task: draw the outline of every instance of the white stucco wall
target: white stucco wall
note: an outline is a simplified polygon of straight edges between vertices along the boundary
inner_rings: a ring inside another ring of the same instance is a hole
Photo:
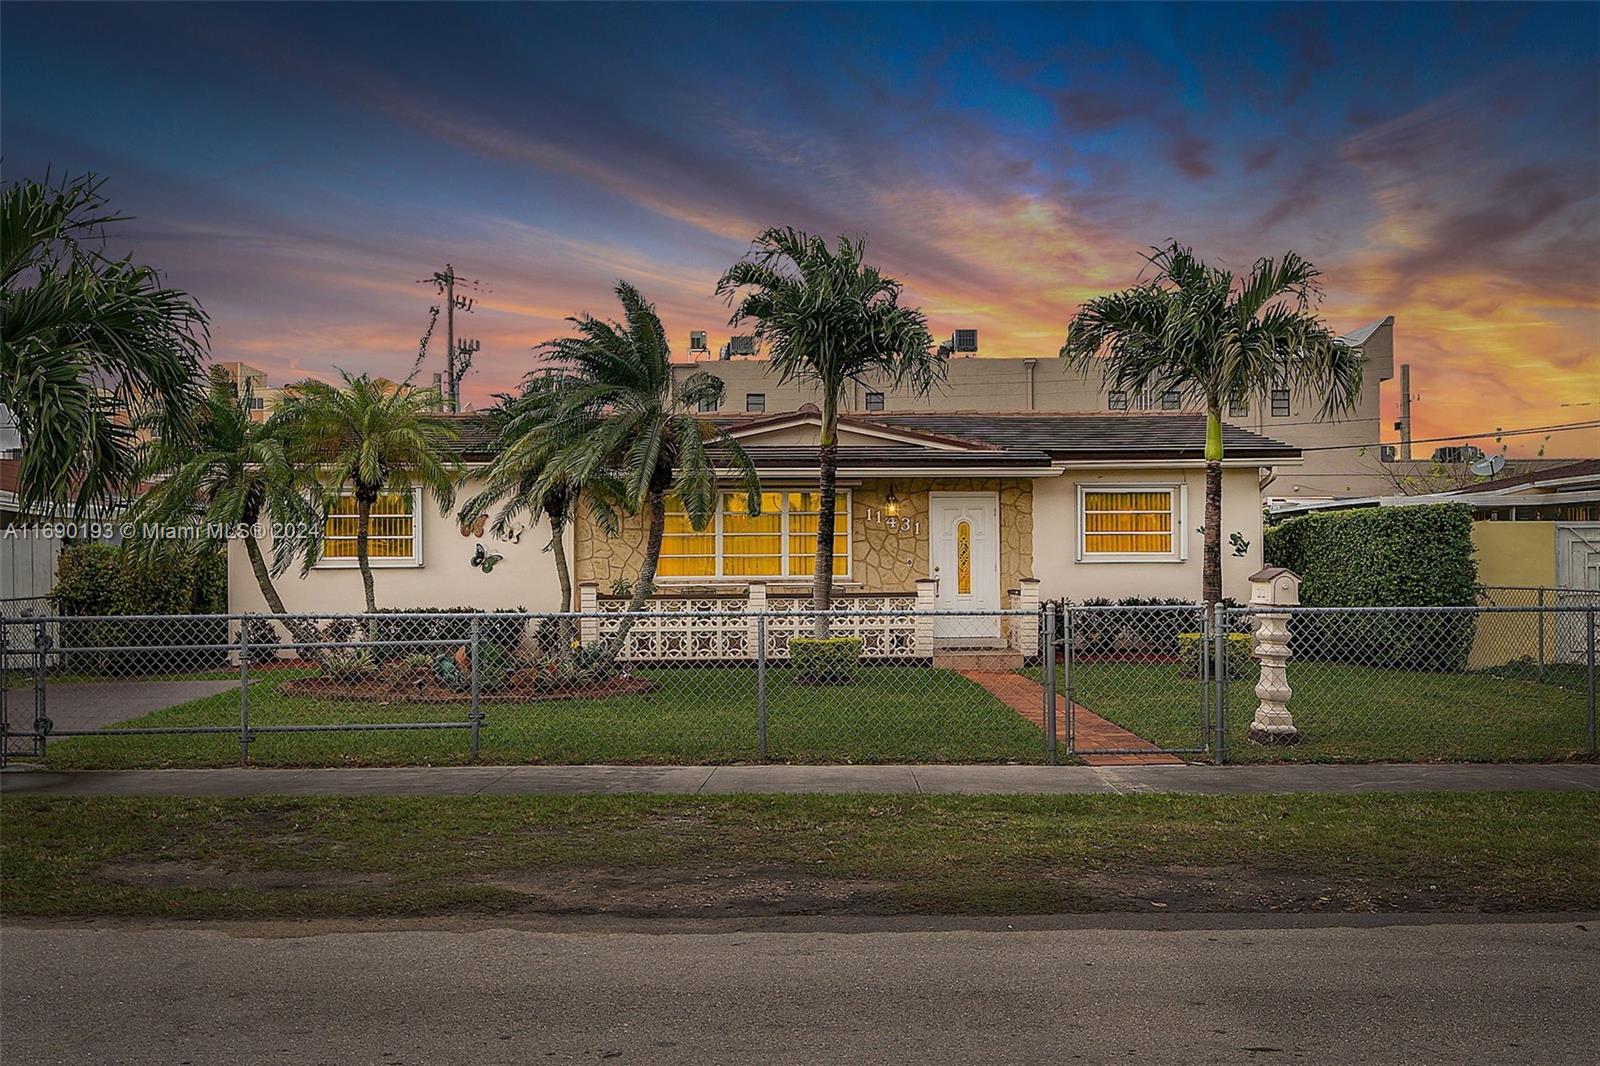
[[[533,612],[559,608],[560,589],[551,553],[543,551],[550,538],[546,522],[525,529],[518,544],[502,541],[487,533],[482,537],[463,537],[454,515],[443,516],[423,495],[423,566],[374,566],[375,596],[379,608],[472,606],[488,609],[524,607]],[[290,612],[360,612],[363,608],[361,577],[356,567],[315,568],[302,579],[297,565],[273,582]],[[229,549],[229,612],[264,612],[268,609],[241,543],[233,542]],[[469,565],[476,545],[480,542],[489,550],[505,556],[488,575]],[[458,494],[458,502],[478,491],[478,484],[470,480]],[[566,534],[567,557],[572,558],[571,531]],[[270,563],[270,543],[264,543],[263,550]]]
[[[1090,597],[1181,597],[1199,600],[1202,591],[1204,468],[1182,468],[1165,470],[1133,469],[1068,470],[1058,477],[1034,481],[1034,575],[1041,580],[1041,595],[1050,598],[1065,596],[1078,603]],[[1187,512],[1183,532],[1187,539],[1187,557],[1181,561],[1139,562],[1079,562],[1076,557],[1078,538],[1078,485],[1184,485],[1187,489]],[[1225,468],[1223,480],[1223,594],[1242,601],[1249,597],[1248,576],[1261,568],[1263,523],[1258,468]],[[1236,530],[1250,543],[1245,557],[1234,558],[1228,537]]]

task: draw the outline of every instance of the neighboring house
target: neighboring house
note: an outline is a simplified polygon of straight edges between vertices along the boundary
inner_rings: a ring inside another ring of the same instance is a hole
[[[284,389],[268,387],[266,371],[238,361],[223,361],[210,364],[212,371],[229,384],[237,396],[248,383],[251,393],[251,421],[264,422],[281,400],[284,393]]]
[[[836,587],[843,596],[915,597],[919,582],[942,610],[1006,609],[1030,578],[1042,597],[1165,597],[1198,599],[1201,590],[1204,418],[1189,414],[1103,415],[927,413],[844,416],[840,426]],[[697,534],[679,510],[669,516],[657,581],[662,596],[743,595],[752,583],[764,584],[774,596],[804,596],[809,590],[816,541],[819,416],[813,407],[783,414],[724,415],[719,419],[753,458],[762,480],[763,514],[752,519],[731,470],[713,524]],[[551,609],[559,598],[544,527],[528,527],[514,543],[463,530],[418,493],[388,498],[373,537],[379,603],[387,607],[462,605]],[[1261,566],[1262,480],[1269,468],[1297,466],[1299,450],[1232,425],[1226,429],[1223,530],[1225,594],[1244,600],[1250,575]],[[607,537],[582,510],[567,538],[576,580],[606,594],[637,578],[645,537],[643,519],[630,519],[615,537]],[[353,556],[353,520],[341,514],[330,519],[327,557],[303,580],[291,573],[278,582],[287,607],[301,611],[352,611],[361,603]],[[230,609],[259,611],[265,608],[240,548],[230,558]],[[480,418],[461,414],[455,418],[468,465],[486,463],[494,445]],[[488,576],[469,564],[478,544],[505,557]]]
[[[1262,399],[1242,398],[1223,413],[1226,423],[1306,450],[1302,461],[1270,487],[1272,498],[1319,499],[1396,492],[1402,479],[1430,468],[1431,462],[1387,462],[1377,442],[1390,435],[1380,413],[1380,388],[1394,377],[1394,320],[1391,315],[1344,335],[1344,342],[1362,349],[1366,359],[1363,389],[1356,409],[1335,420],[1317,418],[1321,398],[1282,390]],[[1135,419],[1151,413],[1193,413],[1195,409],[1176,393],[1137,396],[1105,388],[1098,376],[1069,371],[1055,355],[1032,358],[963,357],[959,353],[949,359],[946,382],[924,397],[886,383],[853,385],[843,409],[866,418],[924,412],[1009,412],[1097,414]],[[720,414],[742,414],[790,411],[817,400],[813,387],[800,381],[781,382],[765,358],[714,358],[703,348],[703,357],[674,365],[680,377],[695,371],[709,372],[724,381],[725,396]]]

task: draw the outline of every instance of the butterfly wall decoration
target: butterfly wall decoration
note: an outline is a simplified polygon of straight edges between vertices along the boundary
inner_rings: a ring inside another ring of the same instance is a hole
[[[461,534],[464,538],[477,537],[482,537],[485,533],[487,527],[488,513],[482,513],[475,518],[462,523],[460,527]]]
[[[479,543],[471,560],[471,565],[476,568],[480,568],[484,574],[488,574],[494,569],[495,565],[504,558],[501,554],[487,551],[483,544]]]

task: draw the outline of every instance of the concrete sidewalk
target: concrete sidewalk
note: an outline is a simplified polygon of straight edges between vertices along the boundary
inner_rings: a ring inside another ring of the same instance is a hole
[[[0,772],[0,791],[13,795],[288,795],[292,796],[613,794],[858,793],[997,794],[1114,794],[1137,793],[1259,794],[1298,792],[1343,793],[1377,791],[1600,790],[1600,763],[1568,764],[1421,764],[1214,766],[1197,765],[1088,767],[941,765],[831,766],[755,765],[719,766],[488,766],[423,768],[195,769],[59,772],[17,767]]]

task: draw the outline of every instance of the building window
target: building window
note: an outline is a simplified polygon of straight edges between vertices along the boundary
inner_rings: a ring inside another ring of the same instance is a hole
[[[868,391],[865,396],[865,403],[867,412],[882,412],[885,408],[885,393],[877,391]]]
[[[963,518],[956,525],[956,550],[957,594],[962,595],[970,595],[972,590],[971,540],[971,523]]]
[[[1126,411],[1128,408],[1128,401],[1127,392],[1120,390],[1113,390],[1108,393],[1108,409],[1114,411]]]
[[[1166,390],[1161,395],[1161,409],[1165,411],[1174,411],[1179,410],[1181,403],[1181,393],[1177,390]]]
[[[747,495],[740,492],[723,492],[712,522],[702,531],[695,532],[679,500],[670,497],[658,573],[664,578],[810,578],[814,572],[819,495],[816,491],[762,492],[760,514],[752,517],[748,512]],[[837,494],[834,545],[834,574],[839,577],[850,576],[851,498],[847,491]]]
[[[1228,414],[1230,418],[1247,418],[1249,414],[1249,401],[1247,397],[1237,396],[1229,399]]]
[[[1079,558],[1092,560],[1153,560],[1181,558],[1182,491],[1179,486],[1130,485],[1126,486],[1079,486]]]
[[[420,539],[416,516],[420,509],[420,489],[382,493],[373,505],[370,517],[368,554],[372,566],[421,566]],[[358,520],[356,499],[348,492],[341,495],[329,509],[325,519],[323,542],[318,566],[341,567],[358,565],[356,547]]]
[[[763,413],[766,409],[766,401],[764,393],[747,393],[745,397],[745,409],[747,413]]]
[[[1290,403],[1290,392],[1286,389],[1273,389],[1270,396],[1272,417],[1287,417],[1291,414]]]
[[[712,413],[718,411],[719,402],[716,397],[709,397],[700,399],[697,410],[701,413]]]

